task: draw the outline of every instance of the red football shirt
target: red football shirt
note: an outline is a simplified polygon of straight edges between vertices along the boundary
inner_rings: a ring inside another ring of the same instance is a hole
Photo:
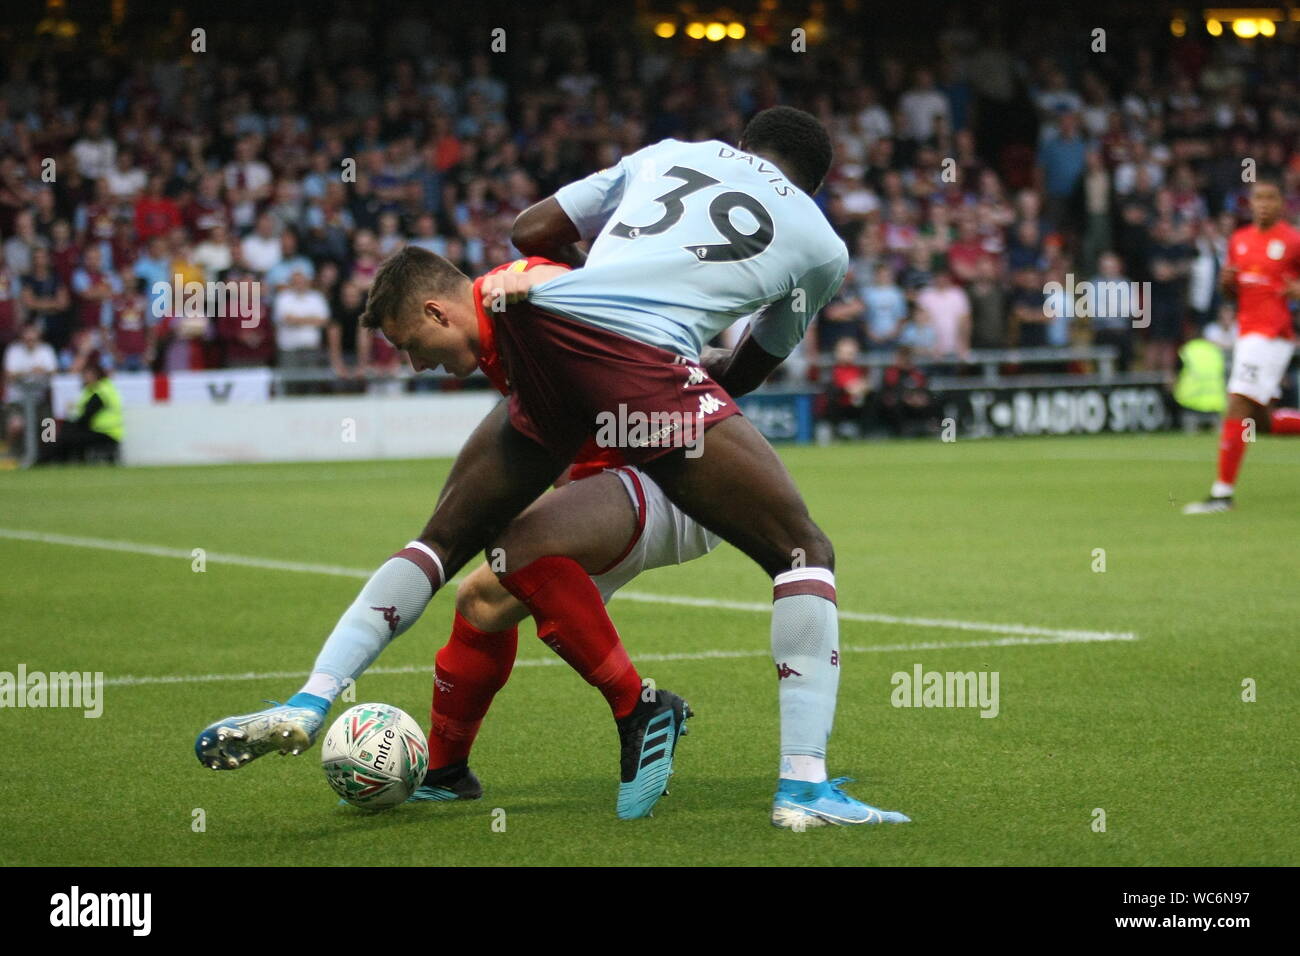
[[[481,281],[487,276],[505,270],[526,271],[538,265],[561,265],[541,257],[530,257],[498,266],[473,281],[473,294],[480,336],[480,352],[479,367],[496,389],[504,395],[510,392],[508,375],[496,345],[495,332],[492,318],[482,305]],[[579,451],[569,471],[571,480],[578,480],[606,469],[627,464],[621,452],[613,448],[602,448],[591,436]]]
[[[1227,264],[1239,269],[1236,280],[1238,326],[1240,335],[1258,334],[1274,338],[1290,338],[1294,336],[1291,315],[1287,306],[1286,285],[1300,275],[1300,232],[1280,220],[1268,229],[1262,231],[1252,224],[1237,230],[1229,239]]]

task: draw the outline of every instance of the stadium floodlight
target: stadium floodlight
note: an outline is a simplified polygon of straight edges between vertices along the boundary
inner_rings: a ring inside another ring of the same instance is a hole
[[[1259,32],[1259,27],[1257,21],[1250,19],[1237,19],[1232,22],[1232,28],[1235,35],[1241,38],[1248,39],[1257,36]]]
[[[1269,37],[1275,36],[1276,31],[1276,27],[1272,19],[1262,18],[1258,20],[1258,28],[1260,36]]]
[[[1216,37],[1222,35],[1223,31],[1222,23],[1218,20],[1214,18],[1210,18],[1206,20],[1206,29],[1209,34]]]
[[[676,33],[676,24],[671,21],[660,21],[655,26],[654,31],[655,35],[661,38],[672,38]]]
[[[722,22],[710,22],[707,26],[705,33],[706,38],[710,41],[715,42],[723,40],[727,34],[727,28]]]
[[[700,39],[704,38],[706,30],[704,24],[700,22],[692,22],[687,25],[686,30],[687,35],[693,39]]]
[[[735,39],[743,39],[746,34],[746,29],[743,23],[734,21],[727,24],[726,30],[728,38]]]

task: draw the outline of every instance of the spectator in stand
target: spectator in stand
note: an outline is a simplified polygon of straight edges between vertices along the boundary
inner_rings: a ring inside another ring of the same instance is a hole
[[[923,68],[916,71],[913,86],[903,94],[898,103],[898,110],[901,120],[899,127],[900,136],[919,142],[926,142],[936,135],[936,121],[942,121],[946,128],[951,128],[951,109],[947,98],[936,88],[933,73],[928,69]]]
[[[227,205],[230,210],[232,226],[237,230],[244,230],[254,223],[258,206],[270,197],[274,175],[269,166],[259,158],[260,144],[258,137],[252,135],[243,137],[236,145],[234,158],[223,170]],[[269,266],[260,269],[255,262],[249,260],[248,265],[256,271],[265,271]]]
[[[182,225],[182,216],[178,204],[164,193],[165,179],[161,174],[154,174],[148,177],[145,193],[136,201],[134,208],[134,222],[135,234],[138,241],[146,242],[155,236],[165,235]]]
[[[282,260],[282,246],[280,237],[276,234],[276,219],[269,214],[264,213],[257,218],[255,230],[241,240],[240,247],[243,260],[247,267],[263,276]]]
[[[1023,268],[1015,273],[1015,288],[1011,297],[1010,321],[1012,345],[1021,348],[1040,348],[1046,346],[1048,338],[1044,286],[1041,273],[1036,268]]]
[[[1227,234],[1221,231],[1216,219],[1208,217],[1197,223],[1194,244],[1194,257],[1189,267],[1188,304],[1190,315],[1198,333],[1216,316],[1220,300],[1219,275],[1226,261],[1227,251]]]
[[[135,163],[135,158],[131,150],[121,150],[116,154],[114,167],[103,178],[108,196],[121,209],[131,209],[137,200],[144,192],[147,182],[147,173]]]
[[[326,333],[330,366],[336,377],[341,380],[364,378],[365,370],[357,355],[357,338],[361,330],[359,320],[365,308],[365,294],[357,284],[348,281],[338,283],[336,298],[330,302],[330,320]],[[349,366],[349,358],[356,364]]]
[[[965,291],[953,281],[951,274],[944,269],[935,274],[933,282],[918,293],[916,302],[919,308],[929,315],[935,334],[934,352],[937,358],[965,360],[969,357],[971,336],[971,312],[969,299]]]
[[[38,406],[38,417],[42,417],[49,400],[48,390],[51,378],[58,368],[58,361],[54,348],[42,340],[40,322],[30,321],[23,327],[19,338],[8,345],[4,351],[5,405],[6,434],[11,453],[16,456],[21,453],[26,424],[24,394],[35,392]]]
[[[911,317],[902,330],[898,340],[899,348],[907,348],[910,355],[929,361],[936,357],[937,336],[929,313],[921,306],[913,306]]]
[[[875,268],[872,282],[864,289],[862,294],[867,310],[865,329],[868,349],[872,351],[891,350],[896,347],[908,315],[908,303],[903,291],[895,281],[892,268],[886,263],[880,263]]]
[[[82,176],[91,181],[100,179],[109,173],[115,166],[117,144],[106,132],[102,116],[97,113],[91,113],[84,122],[82,136],[72,145],[72,154]]]
[[[926,374],[913,363],[913,352],[909,346],[903,345],[897,350],[894,363],[884,370],[879,398],[880,418],[895,436],[922,434],[931,430],[936,416],[935,405]]]
[[[381,259],[386,258],[399,250],[405,245],[406,241],[400,230],[400,218],[396,212],[389,211],[382,214],[379,220],[379,232],[377,237],[378,253]]]
[[[72,337],[71,301],[67,287],[52,270],[48,249],[37,246],[32,253],[32,267],[25,279],[22,297],[24,311],[30,319],[39,321],[43,336],[57,354],[66,350]]]
[[[279,262],[266,271],[264,281],[269,295],[273,297],[282,289],[288,285],[294,272],[303,272],[310,282],[316,280],[316,269],[311,260],[299,252],[299,238],[296,230],[287,227],[280,235],[281,256]]]
[[[91,333],[91,339],[98,348],[101,329],[111,326],[113,316],[112,299],[121,292],[121,285],[117,276],[103,265],[101,247],[92,244],[85,249],[81,265],[73,275],[71,286],[76,301],[76,321],[74,329],[74,336]]]
[[[973,210],[964,210],[959,220],[957,238],[948,246],[947,259],[948,266],[958,282],[965,285],[974,280],[981,263],[994,260],[994,255],[987,247],[984,237],[980,234],[978,221]]]
[[[203,270],[206,280],[215,280],[232,267],[234,260],[234,251],[224,223],[217,222],[194,247],[192,255],[193,261]]]
[[[367,386],[367,391],[373,394],[393,394],[398,383],[394,380],[402,371],[402,356],[391,344],[381,331],[358,327],[356,335],[357,351],[357,365],[359,375],[373,379]],[[360,295],[362,291],[353,283],[346,283]]]
[[[51,265],[61,281],[70,286],[74,275],[83,260],[83,249],[74,242],[70,225],[66,220],[60,219],[54,223],[51,229],[51,241],[49,246]],[[101,240],[93,239],[87,243],[86,248],[94,246],[100,250],[101,261],[106,265],[113,263],[112,244]]]
[[[354,256],[349,281],[355,282],[364,290],[368,291],[381,262],[374,233],[364,229],[357,232],[353,244]],[[449,242],[447,258],[451,258],[452,250]]]
[[[973,349],[1000,349],[1008,346],[1007,297],[1006,292],[997,274],[997,263],[994,258],[986,256],[976,263],[974,277],[967,289],[971,314],[971,345]]]
[[[217,336],[224,366],[232,368],[263,367],[271,365],[275,357],[275,330],[271,317],[271,303],[263,294],[265,288],[256,275],[237,260],[223,280],[236,286],[234,301],[240,304],[240,310],[227,309],[217,319]],[[248,311],[242,311],[246,302]]]
[[[1131,285],[1123,273],[1121,260],[1113,251],[1106,251],[1099,258],[1097,275],[1091,280],[1094,291],[1092,313],[1087,319],[1093,345],[1112,346],[1118,350],[1117,369],[1125,373],[1130,369],[1133,357],[1133,324],[1138,303],[1131,301]]]
[[[4,348],[18,337],[24,318],[24,314],[21,305],[21,283],[15,272],[4,261],[0,259],[0,349]]]
[[[3,260],[15,274],[22,276],[31,274],[33,253],[35,249],[47,244],[36,232],[34,211],[24,209],[16,213],[12,235],[3,242]]]
[[[1081,259],[1084,270],[1090,271],[1096,268],[1098,259],[1102,252],[1110,247],[1112,242],[1111,233],[1112,202],[1110,173],[1105,164],[1102,152],[1097,148],[1092,148],[1087,153],[1082,183],[1084,207],[1084,230]]]
[[[1172,221],[1162,218],[1154,224],[1147,253],[1147,269],[1151,279],[1150,326],[1148,333],[1146,364],[1150,369],[1164,372],[1171,376],[1176,369],[1178,344],[1183,340],[1183,326],[1187,280],[1191,270],[1192,250],[1185,240],[1185,229],[1174,225]]]
[[[149,310],[149,297],[144,293],[131,265],[126,263],[118,272],[119,291],[111,299],[110,347],[114,369],[126,372],[143,372],[148,370],[153,361],[156,347],[154,322]]]
[[[1054,348],[1065,348],[1070,345],[1076,316],[1076,297],[1069,294],[1068,285],[1067,267],[1065,263],[1056,263],[1046,273],[1044,311],[1046,318],[1045,345]],[[1049,284],[1053,287],[1049,294],[1046,289]]]
[[[216,229],[222,228],[229,237],[230,218],[227,206],[222,197],[223,180],[221,173],[209,172],[199,176],[197,192],[184,207],[183,214],[184,224],[191,234],[200,240],[208,239]]]
[[[860,363],[859,347],[856,341],[850,338],[843,338],[836,343],[827,391],[827,419],[839,434],[845,437],[860,437],[868,426],[872,411],[870,404],[870,376]]]
[[[150,315],[156,319],[164,315],[170,303],[171,290],[174,280],[171,270],[171,257],[167,248],[167,240],[161,237],[155,237],[148,244],[145,250],[135,261],[132,268],[135,275],[142,283],[150,298]]]
[[[855,277],[849,272],[835,297],[823,307],[818,317],[817,334],[818,349],[824,354],[832,354],[840,340],[848,338],[860,345],[865,340],[864,319],[866,307],[858,292]]]
[[[276,328],[276,342],[279,369],[318,372],[328,367],[328,357],[325,346],[324,330],[330,319],[328,302],[320,291],[311,287],[309,278],[303,270],[292,272],[288,286],[274,296],[272,313]],[[293,387],[289,391],[299,392],[299,388]]]

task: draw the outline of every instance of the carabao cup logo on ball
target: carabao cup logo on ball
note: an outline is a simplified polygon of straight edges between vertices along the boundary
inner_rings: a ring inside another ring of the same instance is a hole
[[[339,716],[327,733],[322,748],[322,764],[327,779],[333,789],[349,804],[368,810],[388,809],[405,801],[422,782],[428,763],[427,747],[421,727],[401,709],[381,703],[368,703],[354,706]]]

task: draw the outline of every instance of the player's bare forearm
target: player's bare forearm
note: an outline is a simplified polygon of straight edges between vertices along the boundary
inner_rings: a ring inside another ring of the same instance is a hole
[[[585,254],[575,246],[581,239],[577,228],[553,196],[534,204],[517,216],[512,228],[511,241],[524,255],[545,257],[575,267],[580,267],[585,261]]]
[[[774,356],[762,349],[747,330],[744,337],[723,367],[716,372],[710,368],[711,376],[734,397],[744,395],[761,385],[784,361],[784,357]]]

